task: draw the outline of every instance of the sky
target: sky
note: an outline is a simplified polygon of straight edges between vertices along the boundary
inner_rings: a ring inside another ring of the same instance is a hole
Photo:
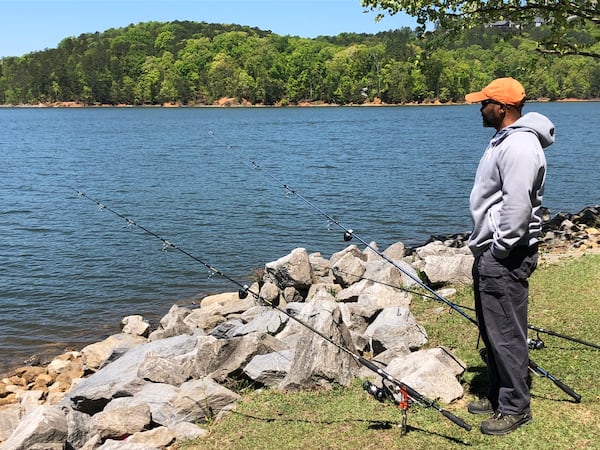
[[[110,28],[118,28],[142,22],[155,21],[164,22],[178,20],[245,25],[271,31],[277,34],[313,38],[320,35],[337,35],[343,32],[373,33],[406,27],[415,28],[417,22],[405,15],[386,16],[379,22],[375,22],[376,12],[366,13],[359,0],[59,0],[0,0],[0,57],[19,56],[32,52],[57,47],[60,41],[67,37],[76,37],[84,33],[102,32]]]

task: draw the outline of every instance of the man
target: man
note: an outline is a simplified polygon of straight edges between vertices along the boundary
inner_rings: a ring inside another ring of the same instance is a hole
[[[536,268],[538,256],[538,241],[542,220],[540,214],[546,171],[546,163],[543,149],[554,143],[554,124],[538,112],[521,115],[526,96],[523,86],[514,78],[501,78],[493,81],[481,91],[466,95],[466,102],[479,103],[484,127],[490,127],[496,130],[480,161],[470,199],[470,208],[474,226],[468,244],[475,258],[473,268],[476,313],[478,325],[486,350],[488,384],[487,397],[468,404],[468,411],[474,414],[494,414],[481,423],[481,433],[495,435],[506,434],[532,421],[529,387],[527,383],[528,371],[527,319],[528,299],[528,278]]]

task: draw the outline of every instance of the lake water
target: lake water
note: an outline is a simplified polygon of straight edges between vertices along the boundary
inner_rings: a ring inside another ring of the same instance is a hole
[[[493,130],[483,129],[477,104],[439,107],[275,108],[121,108],[66,109],[0,108],[0,180],[0,374],[34,354],[53,355],[70,348],[77,349],[119,331],[121,317],[140,313],[155,325],[174,303],[186,304],[209,293],[237,290],[236,286],[176,251],[164,252],[162,243],[75,193],[74,187],[244,283],[253,271],[299,247],[328,256],[346,246],[340,229],[284,187],[284,183],[367,241],[374,241],[382,249],[399,240],[410,246],[422,244],[433,234],[451,234],[470,230],[468,198],[476,165]],[[599,103],[539,103],[526,106],[549,116],[557,126],[557,143],[546,151],[549,172],[544,205],[555,212],[577,212],[587,206],[600,204],[598,127],[600,112]]]

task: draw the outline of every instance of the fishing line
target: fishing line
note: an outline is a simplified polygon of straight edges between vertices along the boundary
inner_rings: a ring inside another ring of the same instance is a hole
[[[421,297],[427,299],[434,300],[438,300],[435,296],[404,287],[405,286],[399,286],[395,284],[385,282],[356,274],[337,268],[336,267],[336,271],[350,276],[358,278],[362,280],[368,281],[395,289]],[[468,306],[455,303],[451,302],[454,306],[464,309],[475,311],[475,308]]]
[[[330,338],[307,323],[263,297],[258,293],[231,277],[212,265],[166,239],[159,234],[145,227],[101,202],[74,188],[70,188],[79,196],[95,204],[103,211],[107,211],[125,221],[128,226],[136,228],[162,242],[164,250],[172,249],[177,251],[208,268],[211,272],[224,278],[239,287],[238,294],[243,300],[249,293],[258,301],[263,303],[282,313],[302,326],[306,328],[348,355],[358,363],[366,367],[380,376],[385,380],[397,386],[399,390],[407,395],[415,402],[425,407],[433,408],[455,424],[469,432],[472,427],[462,419],[441,407],[435,402],[427,398],[414,389],[386,372],[373,362],[366,359]]]
[[[343,237],[344,241],[349,242],[354,238],[388,262],[414,281],[422,288],[429,292],[429,295],[421,293],[411,292],[422,297],[440,301],[465,318],[477,326],[477,321],[463,311],[464,308],[475,312],[474,308],[456,304],[442,296],[436,291],[425,284],[417,277],[399,266],[398,264],[358,235],[350,228],[347,227],[324,210],[294,189],[289,185],[276,177],[253,160],[248,160],[243,158],[236,152],[232,146],[226,144],[226,148],[232,152],[238,160],[247,165],[255,171],[259,171],[262,175],[276,186],[281,187],[290,195],[295,196],[328,220],[328,231],[333,224],[341,229],[344,233]],[[591,343],[532,325],[528,325],[529,329],[535,331],[544,333],[561,338],[587,346],[600,349],[599,345]],[[530,348],[535,349],[540,349],[544,347],[543,341],[539,338],[536,340],[531,340]],[[572,391],[567,393],[572,396],[578,403],[581,399]],[[410,291],[402,287],[394,286],[389,286],[409,292]],[[210,130],[209,135],[213,137],[216,135]],[[377,283],[386,284],[375,280],[369,280]],[[539,367],[535,363],[534,367]]]
[[[278,186],[283,188],[286,192],[300,200],[321,215],[327,219],[329,224],[335,225],[343,231],[343,239],[347,242],[356,239],[367,248],[374,252],[424,289],[439,301],[445,304],[473,324],[478,327],[477,321],[456,305],[442,296],[433,289],[425,284],[420,278],[402,267],[349,228],[345,226],[321,208],[293,188],[262,168],[259,164],[252,160],[248,161],[237,154],[231,146],[227,146],[231,153],[242,162],[249,163],[252,168],[259,172],[268,180]],[[530,359],[529,360],[529,369],[534,373],[549,379],[558,387],[574,399],[578,404],[581,400],[581,396],[557,378],[553,376]]]
[[[594,348],[600,349],[599,345],[553,331],[530,324],[528,324],[527,328],[537,333],[537,339],[528,339],[529,349],[540,349],[545,348],[545,344],[539,335],[539,333],[543,333]],[[338,268],[336,271],[351,276],[385,286],[386,286],[424,298],[424,299],[437,300],[435,296],[404,287],[374,279],[342,270]],[[458,308],[475,311],[474,307],[469,306],[448,301]]]
[[[243,290],[249,292],[248,286],[241,283],[222,272],[196,256],[181,248],[172,242],[162,237],[158,234],[143,226],[126,216],[113,209],[101,202],[74,188],[70,188],[79,196],[90,201],[98,206],[100,210],[105,210],[122,219],[126,222],[128,227],[136,227],[145,233],[157,239],[162,242],[163,246],[162,250],[167,251],[171,249],[175,250],[187,256],[206,267],[212,274],[216,274],[226,279],[239,287],[241,292]]]
[[[552,336],[557,337],[574,342],[587,346],[598,349],[600,349],[600,345],[592,343],[573,337],[558,333],[554,331],[549,330],[532,325],[528,325],[528,328],[539,333],[544,333]],[[538,333],[538,340],[541,342],[544,342],[539,339],[539,334]]]

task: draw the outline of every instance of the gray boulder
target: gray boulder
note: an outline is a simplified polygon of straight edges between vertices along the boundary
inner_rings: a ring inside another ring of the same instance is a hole
[[[177,305],[173,305],[167,314],[161,318],[159,328],[151,333],[150,334],[148,339],[152,341],[185,334],[193,334],[193,329],[184,322],[184,319],[192,312],[191,309]]]
[[[307,251],[303,248],[296,248],[289,254],[273,262],[265,264],[265,281],[270,281],[277,285],[278,288],[282,290],[288,287],[294,287],[299,290],[303,290],[308,289],[312,282],[312,269]]]
[[[287,390],[311,389],[321,386],[327,387],[334,383],[346,386],[354,377],[354,372],[358,366],[354,359],[347,353],[303,326],[291,322],[289,328],[292,333],[297,334],[294,358],[288,374],[281,382],[280,387]],[[322,299],[316,298],[311,302],[305,304],[300,319],[311,327],[337,344],[354,352],[353,342],[349,330],[343,322],[340,310],[335,302],[326,297]]]
[[[472,276],[471,272],[473,261],[473,257],[471,252],[467,246],[457,248],[446,246],[442,241],[435,241],[417,249],[416,253],[420,261],[415,263],[425,274],[430,282],[434,284],[459,283],[467,284],[472,282]]]
[[[365,335],[371,338],[373,350],[375,354],[397,347],[407,347],[413,350],[418,349],[427,343],[428,340],[426,331],[422,326],[418,324],[415,318],[407,307],[389,307],[383,309],[372,324],[365,330]]]
[[[161,426],[151,430],[136,432],[124,441],[128,444],[139,444],[160,449],[166,448],[174,442],[176,438],[175,433],[168,428],[163,426]]]
[[[122,333],[110,336],[102,341],[85,346],[81,351],[83,358],[84,369],[89,370],[96,370],[106,364],[118,358],[129,350],[141,344],[146,342],[146,339],[140,336],[136,336],[131,334]]]
[[[118,396],[133,396],[146,382],[138,376],[138,369],[148,354],[155,354],[167,358],[175,358],[195,351],[198,338],[186,334],[169,338],[146,343],[130,350],[118,359],[79,383],[68,393],[63,401],[75,409],[90,414],[94,414],[102,410],[111,399]]]
[[[21,417],[19,404],[15,403],[13,404],[7,405],[0,407],[0,443],[8,439],[9,436],[11,435],[18,425]]]
[[[289,319],[287,315],[280,311],[269,307],[262,307],[261,313],[252,318],[248,323],[242,324],[233,331],[230,336],[234,337],[247,335],[253,333],[264,333],[272,335],[277,335],[285,326]]]
[[[362,254],[356,255],[352,252],[346,252],[333,263],[331,267],[335,282],[344,287],[349,286],[359,281],[365,272],[365,261],[364,263],[365,256]]]
[[[460,398],[464,395],[464,389],[457,379],[465,371],[465,364],[456,358],[446,349],[438,347],[411,353],[395,358],[388,365],[386,371],[393,376],[404,382],[423,395],[433,400],[438,399],[445,403],[449,403]]]
[[[108,410],[100,412],[92,416],[90,423],[90,428],[103,440],[111,438],[121,438],[130,434],[141,431],[149,427],[151,420],[150,408],[144,404],[134,406]]]
[[[150,324],[142,318],[144,317],[140,315],[131,315],[123,318],[121,322],[122,326],[122,332],[126,334],[131,334],[137,336],[148,337],[150,328]]]
[[[252,333],[247,335],[226,339],[217,339],[212,336],[199,337],[197,351],[194,362],[193,373],[194,378],[209,376],[218,382],[224,381],[229,377],[241,376],[244,366],[249,363],[254,356],[283,350],[288,347],[280,340],[266,333]]]
[[[333,276],[330,269],[330,261],[322,256],[320,253],[310,253],[309,256],[309,261],[311,265],[313,277],[312,284],[329,283],[333,283]]]
[[[176,398],[172,400],[171,405],[173,414],[177,419],[165,425],[171,427],[181,422],[204,423],[210,420],[218,419],[222,414],[235,408],[235,403],[242,398],[239,395],[219,384],[209,377],[191,380],[181,385],[178,391]]]
[[[49,406],[41,405],[36,408],[29,414],[21,420],[12,434],[1,446],[2,450],[30,450],[33,448],[60,448],[56,445],[64,445],[67,439],[68,431],[67,420],[65,414],[62,409],[56,406]]]
[[[284,351],[275,352],[267,354],[254,356],[250,362],[243,369],[245,375],[250,379],[262,385],[270,387],[277,387],[290,371],[294,357],[294,350],[282,350]]]

